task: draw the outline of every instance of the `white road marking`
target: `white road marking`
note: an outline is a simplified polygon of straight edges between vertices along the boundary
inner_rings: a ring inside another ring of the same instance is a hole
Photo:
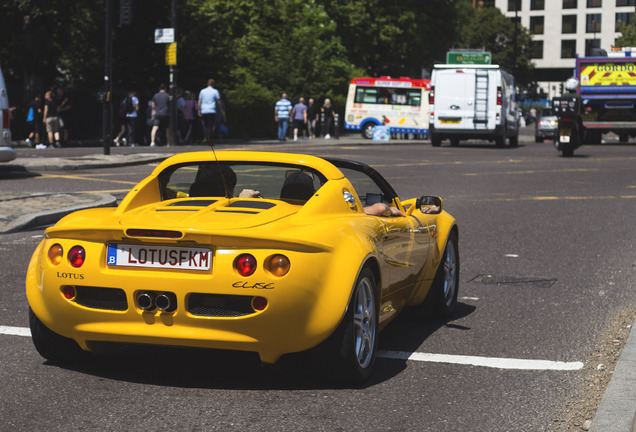
[[[23,327],[1,326],[0,327],[0,334],[9,335],[22,336],[31,337],[31,333],[29,328]]]
[[[512,359],[488,357],[436,354],[416,352],[412,353],[399,351],[378,351],[378,357],[382,358],[428,362],[478,366],[502,369],[527,370],[546,370],[563,371],[580,370],[585,365],[581,362],[563,362],[543,360]],[[25,327],[0,326],[0,334],[18,336],[31,337],[30,329]]]
[[[543,360],[515,359],[487,357],[437,354],[415,352],[413,353],[397,351],[379,351],[378,356],[382,358],[429,362],[467,365],[478,366],[502,369],[525,370],[546,370],[563,371],[580,370],[585,365],[581,362],[563,362]]]
[[[460,297],[460,300],[472,300],[476,301],[480,299],[477,297],[472,297],[466,296],[464,297]]]

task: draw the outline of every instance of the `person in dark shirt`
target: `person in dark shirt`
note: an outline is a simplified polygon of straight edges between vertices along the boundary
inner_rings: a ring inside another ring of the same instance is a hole
[[[166,145],[169,145],[169,108],[170,98],[166,90],[166,85],[162,83],[159,87],[159,91],[154,95],[151,101],[152,110],[151,115],[152,120],[151,141],[151,146],[156,146],[156,134],[159,129],[165,129],[166,135]]]

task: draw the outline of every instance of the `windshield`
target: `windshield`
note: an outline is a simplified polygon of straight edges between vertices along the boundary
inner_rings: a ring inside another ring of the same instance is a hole
[[[275,199],[282,199],[297,204],[306,202],[325,182],[324,177],[319,173],[304,167],[283,164],[279,165],[275,164],[230,162],[201,162],[181,165],[169,168],[160,175],[163,200],[178,198],[219,197],[238,197],[245,190],[259,191],[258,198]]]

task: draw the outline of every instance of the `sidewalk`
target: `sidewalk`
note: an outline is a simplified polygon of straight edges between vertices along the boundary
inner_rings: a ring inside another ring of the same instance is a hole
[[[30,194],[24,195],[0,193],[0,234],[18,231],[26,228],[52,224],[65,215],[77,210],[96,207],[115,206],[116,198],[107,193],[86,194],[59,193],[55,194]],[[589,430],[593,432],[636,432],[636,337],[635,322],[617,364],[610,382],[605,392]],[[70,170],[104,168],[158,162],[172,155],[168,153],[136,153],[103,155],[96,149],[95,154],[71,157],[51,157],[51,153],[43,153],[42,157],[18,158],[7,164],[0,164],[0,170],[16,170],[37,172],[51,170]],[[328,145],[365,145],[378,144],[371,141],[364,142],[360,139],[345,138],[340,140],[331,140]],[[236,145],[257,144],[264,145],[270,143],[280,145],[277,141],[246,142],[236,143]],[[158,151],[178,150],[178,148],[164,148]]]

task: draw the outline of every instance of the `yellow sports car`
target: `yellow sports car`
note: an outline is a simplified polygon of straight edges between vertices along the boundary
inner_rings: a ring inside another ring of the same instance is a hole
[[[426,303],[428,312],[449,316],[456,307],[459,277],[458,228],[453,217],[443,211],[441,198],[429,196],[401,201],[389,183],[373,167],[353,161],[294,154],[259,152],[210,151],[180,154],[166,160],[130,191],[116,208],[100,208],[74,212],[46,230],[46,236],[34,252],[28,268],[26,291],[30,308],[30,325],[35,347],[42,356],[55,362],[77,359],[99,341],[201,347],[257,352],[264,363],[274,363],[283,354],[315,349],[311,354],[336,379],[356,383],[366,380],[374,367],[379,331],[406,307]]]

